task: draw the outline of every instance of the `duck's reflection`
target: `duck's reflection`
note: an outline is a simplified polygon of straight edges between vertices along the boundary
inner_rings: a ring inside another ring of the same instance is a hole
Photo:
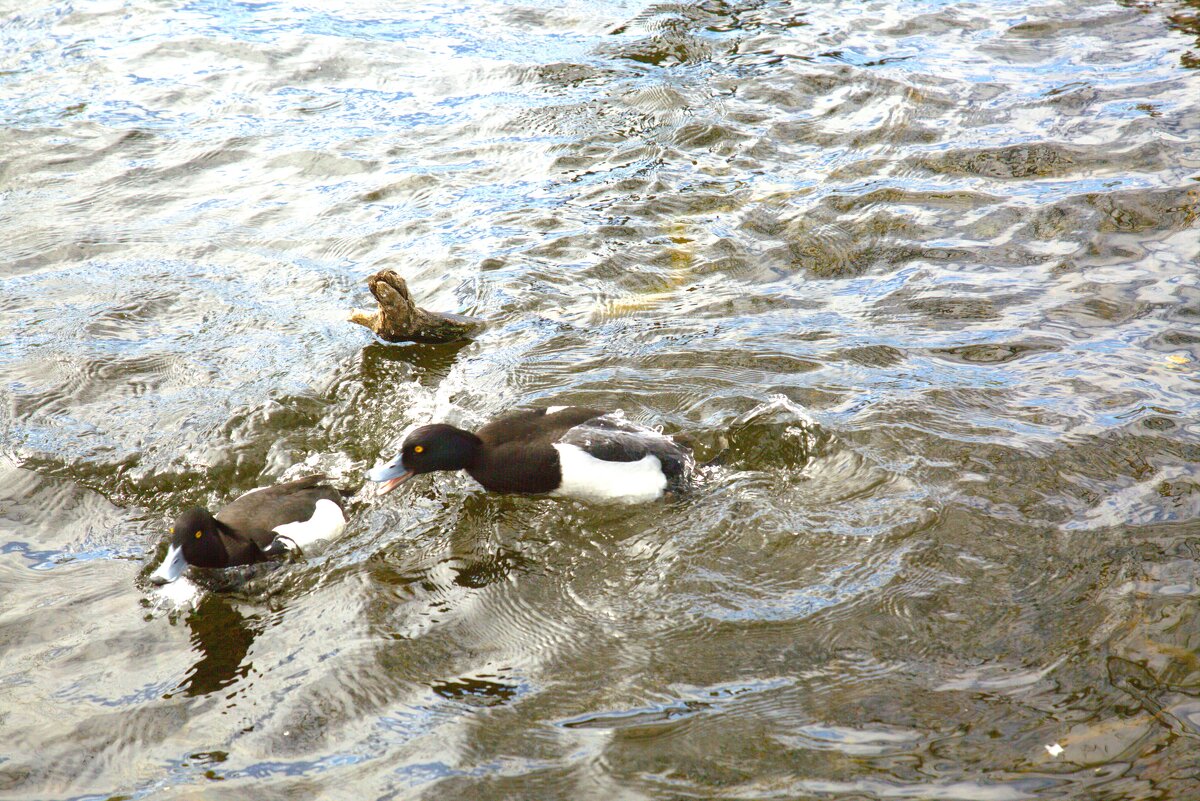
[[[238,679],[246,676],[253,665],[244,660],[254,640],[264,629],[264,622],[257,617],[245,617],[226,598],[210,593],[187,618],[186,623],[191,630],[191,642],[200,656],[176,690],[187,696],[202,696],[223,689]]]
[[[470,343],[470,339],[455,342],[434,344],[409,344],[403,347],[375,343],[365,346],[361,352],[361,370],[365,386],[368,390],[373,386],[386,386],[396,380],[398,371],[408,372],[412,367],[417,370],[417,380],[424,383],[427,379],[436,381],[445,377],[455,362],[458,352]]]

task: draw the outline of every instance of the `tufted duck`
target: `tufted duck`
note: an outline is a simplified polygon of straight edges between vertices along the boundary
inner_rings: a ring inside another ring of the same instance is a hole
[[[368,478],[381,484],[377,491],[381,496],[416,474],[442,470],[464,470],[487,490],[500,493],[546,494],[586,499],[637,502],[658,499],[665,491],[685,489],[692,477],[695,462],[689,450],[660,432],[626,421],[621,412],[607,412],[591,408],[554,406],[510,413],[489,423],[474,434],[446,424],[425,425],[412,431],[404,441],[399,455],[387,464],[371,470]]]
[[[325,476],[313,475],[291,482],[254,490],[237,498],[214,515],[202,508],[188,509],[177,518],[171,530],[172,538],[165,560],[150,576],[150,582],[160,585],[175,581],[190,565],[206,568],[221,568],[261,562],[295,548],[340,534],[346,522],[342,496],[336,489],[324,483]]]

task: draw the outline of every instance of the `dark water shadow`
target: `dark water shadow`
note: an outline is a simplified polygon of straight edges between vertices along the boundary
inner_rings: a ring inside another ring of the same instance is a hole
[[[439,696],[447,700],[474,706],[499,706],[513,701],[517,696],[520,688],[516,683],[493,681],[488,678],[465,676],[452,679],[429,682],[430,689]]]
[[[175,691],[164,697],[180,693],[188,697],[199,697],[224,689],[237,680],[248,675],[253,666],[246,658],[251,645],[266,626],[258,616],[247,617],[240,612],[225,598],[210,594],[203,599],[198,606],[185,620],[191,632],[191,642],[199,657]]]
[[[469,339],[450,343],[426,344],[419,343],[395,344],[372,343],[363,348],[361,354],[361,373],[366,384],[384,383],[395,378],[397,367],[406,365],[416,369],[416,379],[423,383],[433,384],[447,376],[461,349],[472,343]]]

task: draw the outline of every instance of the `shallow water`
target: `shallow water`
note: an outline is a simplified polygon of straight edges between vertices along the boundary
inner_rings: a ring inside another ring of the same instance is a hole
[[[7,798],[466,798],[1195,799],[1200,792],[1200,493],[1197,384],[1200,334],[1200,3],[1162,2],[573,3],[249,3],[137,1],[7,5],[0,14],[0,393],[0,796]],[[351,490],[407,426],[436,419],[472,426],[513,405],[619,404],[631,418],[689,436],[702,460],[723,454],[694,496],[635,509],[481,495],[465,477],[423,478],[382,499],[360,492],[343,538],[282,567],[204,578],[166,598],[146,582],[174,512],[318,468]],[[370,304],[363,279],[384,266],[401,271],[424,306],[485,317],[487,330],[465,346],[393,346],[344,321],[349,308]]]

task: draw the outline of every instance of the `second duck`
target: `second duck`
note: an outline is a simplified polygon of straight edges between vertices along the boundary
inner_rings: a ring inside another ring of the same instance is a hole
[[[637,503],[661,498],[665,492],[683,490],[691,481],[695,463],[690,450],[662,433],[626,420],[622,413],[568,405],[511,412],[489,423],[473,433],[445,424],[425,425],[414,430],[405,438],[400,453],[391,461],[368,472],[370,480],[381,483],[377,490],[381,496],[418,474],[442,470],[464,470],[489,492],[543,494],[585,499]]]

